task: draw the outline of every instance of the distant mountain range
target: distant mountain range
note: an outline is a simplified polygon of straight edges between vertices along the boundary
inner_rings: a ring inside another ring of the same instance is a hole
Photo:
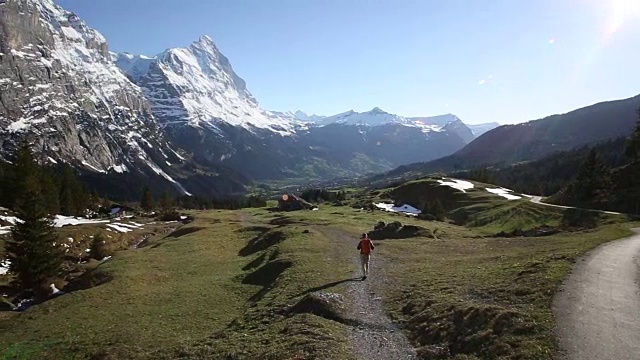
[[[405,118],[376,109],[363,113],[350,112],[326,117],[268,111],[262,108],[210,37],[204,35],[185,48],[172,48],[152,56],[109,52],[106,39],[76,15],[58,6],[51,0],[16,0],[2,4],[0,20],[0,156],[8,160],[20,140],[28,139],[50,164],[70,163],[104,193],[119,189],[113,196],[133,196],[132,184],[151,183],[154,187],[171,188],[175,193],[216,195],[242,193],[250,181],[293,178],[323,179],[390,170],[399,165],[438,158],[453,153],[473,139],[473,132],[454,115],[446,115],[444,120],[431,123],[422,119]]]
[[[471,131],[461,130],[461,133],[465,139],[472,139],[479,136],[485,132],[501,125],[496,122],[481,124],[468,124],[464,123],[455,115],[451,114],[447,114],[429,117],[404,117],[397,115],[388,113],[377,107],[367,112],[358,113],[352,110],[342,113],[330,116],[315,115],[309,115],[304,112],[299,110],[290,114],[299,120],[304,121],[317,125],[323,125],[335,123],[376,126],[392,123],[401,124],[421,128],[426,132],[433,131],[438,131],[448,124],[454,122],[460,122]]]
[[[76,15],[47,0],[12,0],[1,5],[0,19],[0,158],[9,160],[18,143],[28,139],[40,158],[52,165],[67,163],[73,165],[93,188],[115,199],[136,197],[145,183],[157,189],[170,189],[174,194],[221,195],[242,194],[251,182],[291,179],[328,179],[389,171],[399,166],[418,163],[401,169],[451,169],[495,162],[514,162],[538,157],[550,152],[628,133],[638,98],[604,104],[524,124],[498,127],[497,123],[467,125],[452,113],[430,117],[404,117],[375,108],[366,112],[349,111],[331,116],[308,115],[303,112],[277,112],[263,109],[210,37],[204,35],[186,47],[169,49],[152,56],[110,52],[105,38]]]
[[[536,160],[553,153],[570,150],[587,145],[594,145],[605,141],[627,136],[631,134],[638,119],[638,110],[640,106],[640,95],[622,100],[602,102],[566,113],[514,125],[504,125],[489,131],[474,140],[463,148],[451,155],[432,161],[405,165],[383,175],[376,176],[376,179],[409,177],[436,172],[447,172],[477,168],[485,166],[506,165],[526,161]]]

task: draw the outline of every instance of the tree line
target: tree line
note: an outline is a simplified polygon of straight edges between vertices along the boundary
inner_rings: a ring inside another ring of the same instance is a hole
[[[640,213],[640,109],[638,109],[638,119],[633,133],[627,138],[620,138],[607,141],[591,146],[584,146],[573,150],[556,153],[534,161],[502,168],[492,167],[484,167],[451,174],[451,176],[502,186],[518,192],[532,195],[549,196],[550,201],[562,205],[611,210],[633,213]]]
[[[36,161],[28,146],[23,144],[16,152],[12,162],[0,162],[0,206],[15,210],[27,187],[26,179],[34,183],[29,186],[36,186],[41,193],[44,209],[51,214],[59,214],[71,216],[84,215],[86,210],[100,201],[97,193],[89,191],[88,187],[79,181],[75,170],[67,164],[55,167],[39,165]]]
[[[347,196],[345,191],[331,191],[324,189],[316,188],[311,189],[307,189],[302,192],[300,196],[303,199],[308,202],[318,203],[323,202],[331,202],[342,201],[346,200]]]

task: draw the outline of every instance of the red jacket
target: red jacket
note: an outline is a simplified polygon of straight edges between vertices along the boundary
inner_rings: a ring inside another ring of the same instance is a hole
[[[357,247],[361,254],[366,254],[366,255],[370,254],[374,247],[373,243],[369,238],[365,238],[360,241]]]

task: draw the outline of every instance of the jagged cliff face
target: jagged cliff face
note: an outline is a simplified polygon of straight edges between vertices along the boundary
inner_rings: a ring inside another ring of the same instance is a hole
[[[178,148],[170,146],[156,121],[142,90],[130,81],[111,59],[105,38],[73,14],[54,4],[52,0],[12,0],[0,6],[0,150],[3,157],[11,153],[19,141],[26,139],[34,144],[34,151],[42,151],[50,163],[67,162],[87,172],[102,173],[121,173],[134,172],[162,178],[184,194],[190,193],[176,176],[178,167],[185,165],[185,157]]]
[[[248,179],[323,178],[355,175],[384,170],[409,162],[425,160],[449,154],[463,146],[467,140],[456,129],[416,122],[376,109],[366,113],[351,112],[328,118],[327,124],[308,124],[289,113],[280,113],[263,110],[209,36],[203,36],[188,47],[169,49],[153,57],[110,52],[103,36],[71,13],[54,4],[52,0],[11,0],[0,6],[0,157],[7,159],[20,141],[26,139],[34,144],[34,150],[43,153],[42,159],[54,163],[67,162],[82,170],[93,183],[104,183],[105,187],[120,186],[123,192],[144,182],[171,187],[184,194],[226,194],[242,192]],[[112,175],[125,177],[116,184],[101,179]]]

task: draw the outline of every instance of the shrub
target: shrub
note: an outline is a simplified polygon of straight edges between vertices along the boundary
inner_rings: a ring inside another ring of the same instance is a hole
[[[100,260],[104,259],[105,257],[113,255],[114,250],[112,246],[107,243],[107,238],[103,232],[95,234],[90,247],[90,253],[91,257],[95,259]]]

